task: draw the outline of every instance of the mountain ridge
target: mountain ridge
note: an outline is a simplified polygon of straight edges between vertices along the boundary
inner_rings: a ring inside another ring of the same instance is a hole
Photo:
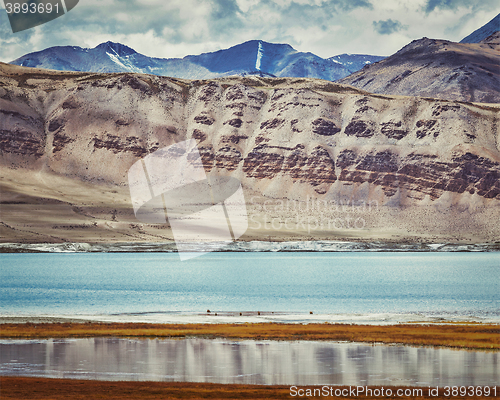
[[[307,77],[323,79],[332,81],[348,75],[353,72],[353,65],[359,65],[350,59],[343,62],[343,58],[334,60],[332,58],[346,55],[335,56],[329,59],[324,59],[310,52],[299,52],[288,44],[276,44],[258,40],[251,40],[226,49],[194,55],[188,55],[182,58],[158,58],[146,56],[125,45],[109,41],[90,49],[73,46],[58,46],[25,55],[11,62],[13,65],[59,70],[96,72],[123,72],[146,73],[161,76],[170,76],[187,79],[204,79],[235,75],[245,76],[254,74],[281,77]],[[365,64],[379,60],[384,57],[377,56],[361,55]]]
[[[380,61],[386,58],[385,56],[377,56],[362,54],[354,54],[344,53],[328,58],[328,59],[339,63],[343,65],[352,73],[359,71],[367,65]]]

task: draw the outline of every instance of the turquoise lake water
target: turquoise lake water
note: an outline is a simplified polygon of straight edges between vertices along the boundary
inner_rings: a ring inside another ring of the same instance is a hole
[[[176,253],[81,253],[59,254],[0,254],[1,271],[0,290],[0,314],[5,315],[95,315],[130,314],[220,311],[303,312],[347,314],[366,313],[421,313],[427,315],[462,315],[480,318],[500,317],[500,253],[211,253],[181,263]]]

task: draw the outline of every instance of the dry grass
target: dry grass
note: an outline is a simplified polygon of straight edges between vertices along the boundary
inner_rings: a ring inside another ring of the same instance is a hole
[[[111,323],[50,323],[38,324],[28,323],[26,324],[2,324],[0,330],[0,338],[66,338],[103,337],[170,338],[198,337],[209,338],[274,340],[321,340],[378,343],[394,343],[424,346],[438,346],[482,350],[500,350],[500,325],[492,324],[405,324],[381,326],[334,324],[277,324],[273,323],[237,324],[163,324]]]
[[[14,377],[1,377],[0,398],[5,399],[30,400],[51,399],[55,400],[70,399],[76,400],[91,399],[121,400],[126,399],[210,399],[291,399],[290,386],[273,386],[239,385],[234,384],[226,385],[204,383],[150,382],[118,382],[57,379]],[[439,399],[450,398],[444,396],[444,389],[440,387],[439,396],[428,396],[428,387],[421,387],[423,396],[401,397],[396,395],[397,389],[408,389],[412,391],[418,388],[392,387],[393,395],[384,399]],[[361,399],[380,399],[381,397],[359,395],[354,398]],[[453,400],[464,399],[478,399],[479,397],[470,397],[456,396]],[[320,389],[320,386],[308,386],[303,388]],[[345,386],[336,386],[335,389],[350,389]],[[300,399],[309,399],[318,397],[301,396]],[[338,399],[352,399],[352,397],[334,397]],[[369,387],[373,390],[377,387]],[[497,394],[500,389],[497,386]]]

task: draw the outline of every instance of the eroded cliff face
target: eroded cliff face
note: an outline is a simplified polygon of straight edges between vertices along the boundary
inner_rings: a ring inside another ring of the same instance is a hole
[[[445,192],[477,194],[487,199],[500,199],[500,170],[498,146],[497,110],[479,105],[437,101],[426,99],[378,97],[350,90],[341,86],[311,82],[312,87],[306,88],[304,83],[291,87],[260,88],[248,86],[241,83],[225,88],[223,83],[211,82],[194,91],[190,100],[187,135],[198,139],[205,169],[230,172],[249,184],[262,188],[265,194],[273,197],[300,196],[293,184],[300,183],[300,192],[335,197],[349,185],[354,196],[356,189],[367,183],[383,202],[388,201],[398,193],[401,206],[409,199],[438,199]],[[278,179],[282,184],[273,183],[271,190],[265,187]]]
[[[162,147],[191,138],[196,139],[206,172],[233,176],[239,179],[247,192],[265,199],[317,199],[339,201],[376,201],[378,205],[394,208],[433,204],[448,208],[457,205],[498,209],[500,201],[500,155],[499,106],[454,102],[424,98],[373,95],[351,87],[313,79],[228,78],[204,81],[191,81],[144,75],[71,73],[37,70],[0,64],[0,144],[2,168],[52,172],[65,177],[94,184],[101,183],[124,188],[127,184],[127,170],[134,162]]]

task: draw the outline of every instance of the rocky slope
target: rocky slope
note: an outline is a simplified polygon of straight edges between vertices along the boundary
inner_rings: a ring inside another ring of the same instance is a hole
[[[247,237],[261,239],[349,238],[353,239],[491,241],[500,237],[500,157],[499,106],[407,97],[374,95],[352,87],[319,80],[251,77],[192,81],[138,74],[102,74],[48,71],[0,64],[0,144],[2,187],[2,241],[157,241],[172,237],[166,226],[140,224],[134,218],[127,185],[127,171],[134,162],[162,147],[190,138],[196,138],[206,173],[233,176],[242,181],[251,222]]]
[[[374,93],[432,97],[441,99],[479,102],[500,103],[500,46],[492,35],[489,40],[476,44],[465,44],[425,38],[411,42],[393,55],[375,64],[369,65],[356,73],[340,80],[339,83],[349,84]]]

